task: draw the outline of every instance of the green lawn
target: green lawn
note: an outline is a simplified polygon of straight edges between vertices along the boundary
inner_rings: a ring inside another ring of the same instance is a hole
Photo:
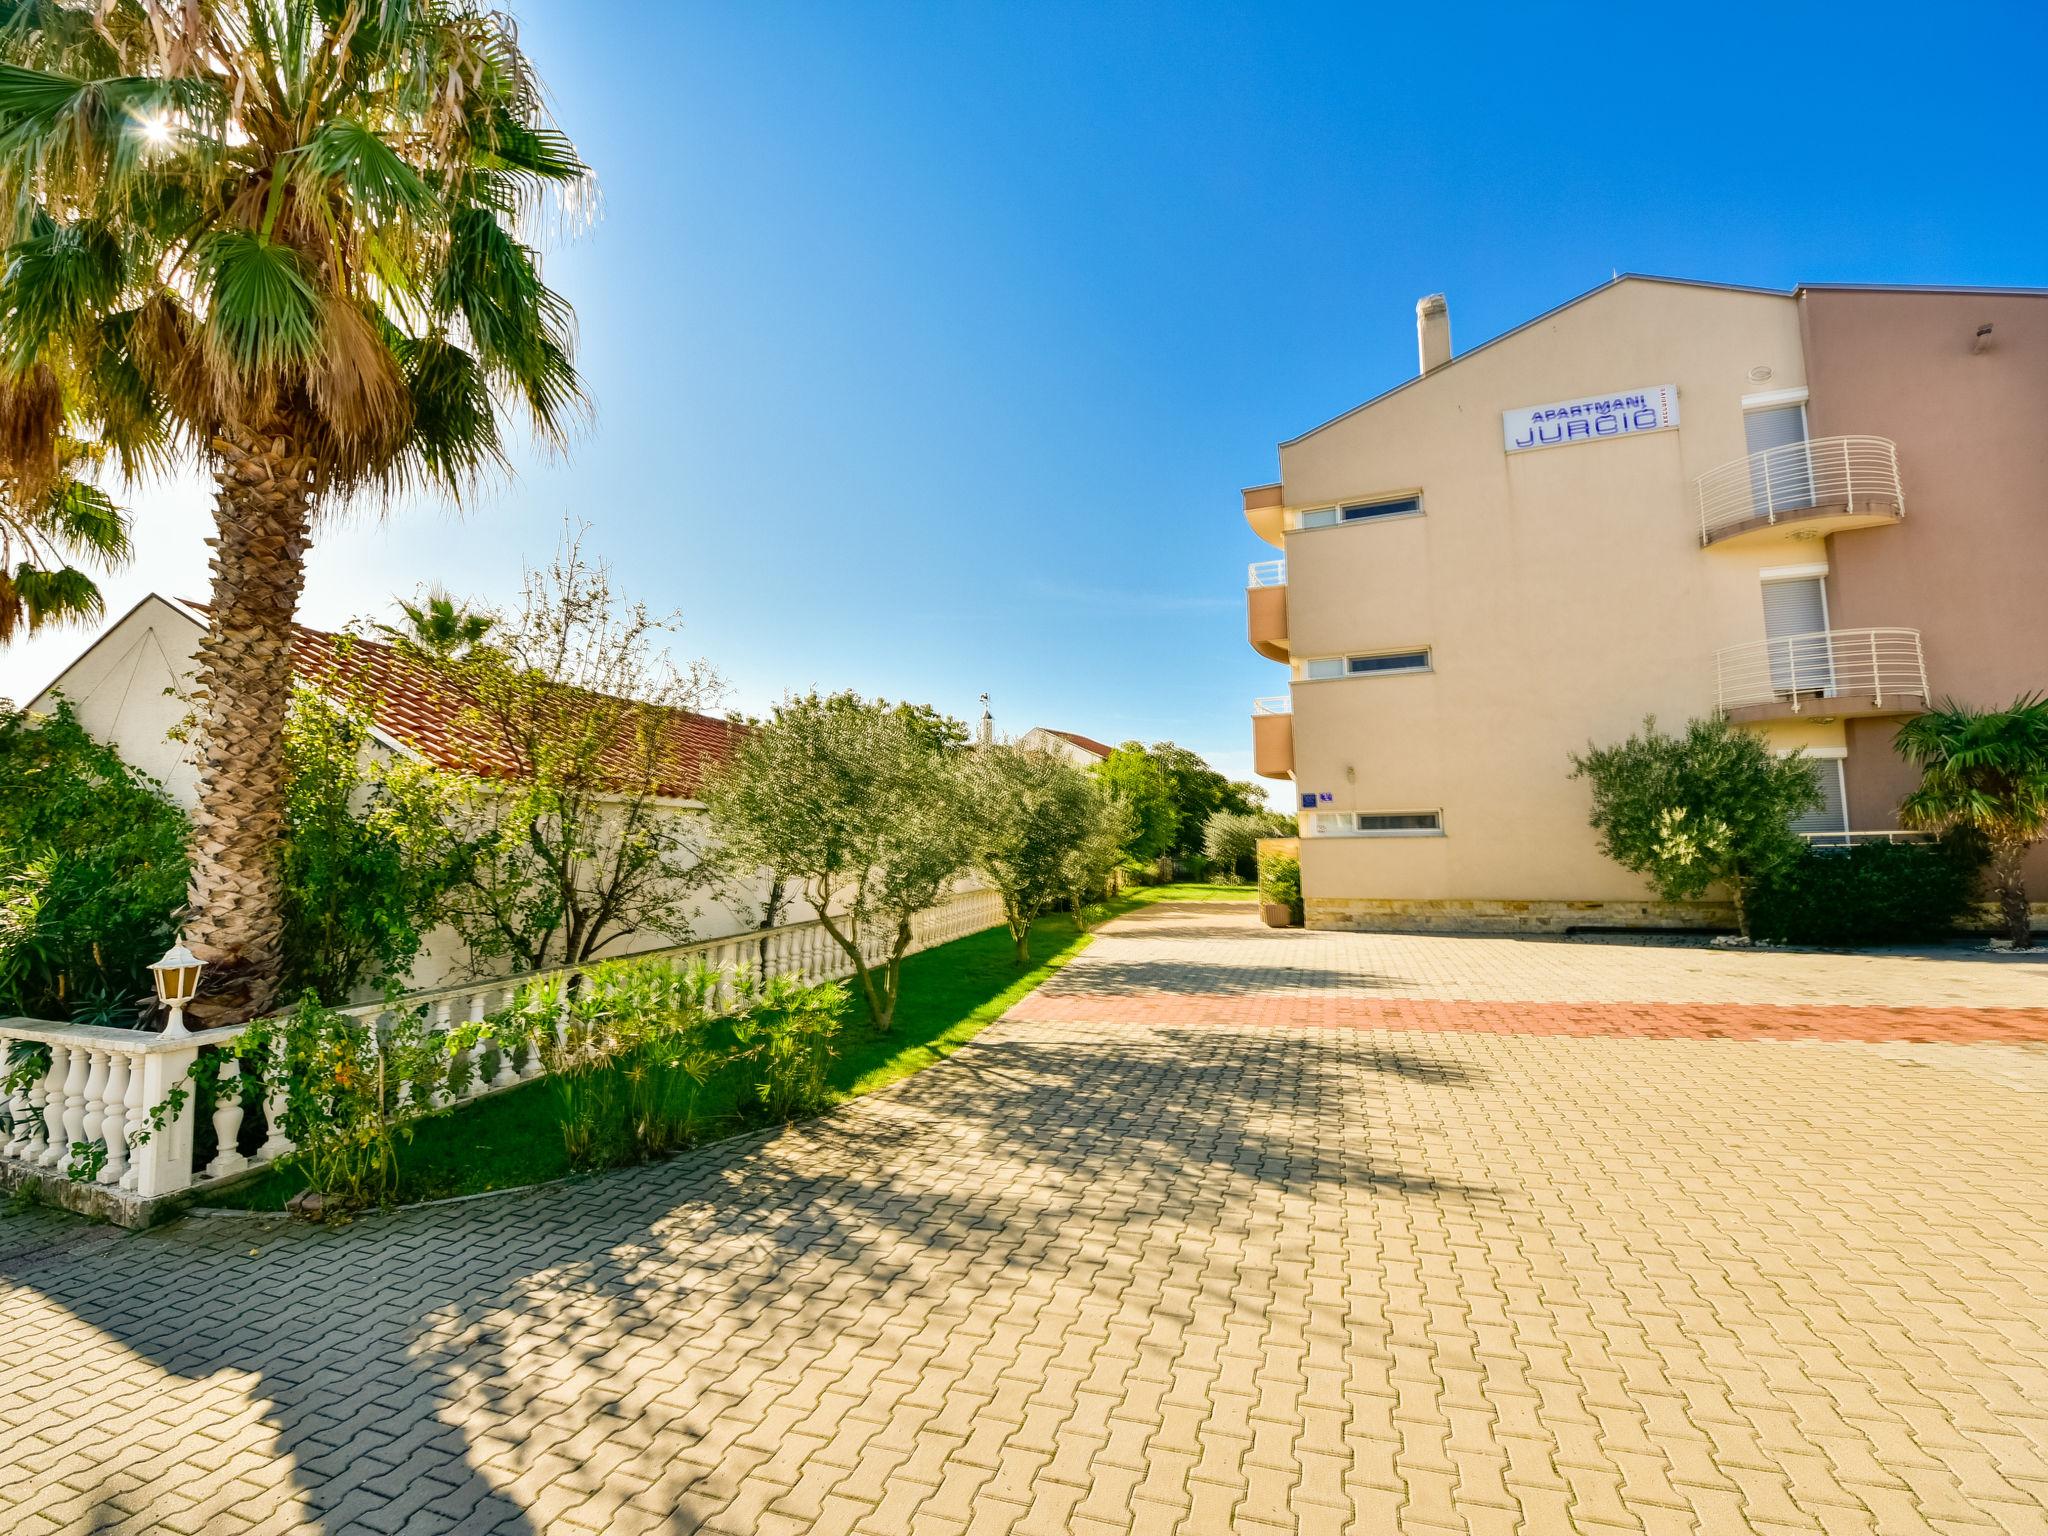
[[[1066,913],[1041,918],[1032,935],[1032,964],[1019,969],[1006,928],[997,927],[906,958],[894,1029],[877,1033],[858,995],[852,1000],[830,1076],[835,1102],[878,1090],[950,1055],[1080,951],[1089,942]],[[544,1079],[412,1123],[412,1136],[399,1144],[400,1202],[409,1203],[527,1185],[571,1173],[557,1122],[557,1099]],[[293,1172],[275,1168],[251,1183],[199,1197],[200,1205],[278,1211],[305,1182]],[[1165,900],[1254,900],[1249,886],[1186,885],[1141,888],[1117,900],[1102,916]],[[729,1088],[725,1102],[704,1105],[714,1137],[740,1126]]]

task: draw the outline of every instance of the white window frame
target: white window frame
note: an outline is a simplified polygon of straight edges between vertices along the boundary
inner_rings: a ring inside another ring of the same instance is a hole
[[[1367,652],[1346,653],[1341,655],[1305,658],[1302,663],[1302,673],[1295,681],[1353,681],[1372,678],[1418,675],[1434,671],[1433,646],[1422,645],[1397,647]],[[1350,663],[1354,660],[1419,654],[1422,658],[1421,665],[1352,671]],[[1334,675],[1316,676],[1310,669],[1319,664],[1333,662],[1339,664],[1343,670]]]
[[[1320,529],[1355,527],[1416,518],[1427,514],[1422,489],[1417,489],[1395,492],[1379,492],[1295,511],[1290,517],[1287,531],[1312,531]],[[1416,504],[1413,508],[1346,519],[1342,515],[1347,508],[1392,504],[1413,499]]]
[[[1447,835],[1442,810],[1408,809],[1334,812],[1318,811],[1311,813],[1315,827],[1310,835],[1318,837],[1385,839],[1440,838]],[[1393,828],[1365,829],[1359,825],[1359,818],[1368,816],[1434,816],[1437,824],[1429,828]],[[1326,830],[1323,824],[1326,819],[1341,820],[1349,825],[1347,830]]]

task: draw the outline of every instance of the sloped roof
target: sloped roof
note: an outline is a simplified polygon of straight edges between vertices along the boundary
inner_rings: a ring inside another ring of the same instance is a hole
[[[1092,738],[1076,733],[1046,728],[1048,733],[1105,759],[1112,754],[1113,748]]]
[[[340,703],[365,709],[375,729],[394,744],[442,770],[510,781],[521,777],[521,764],[475,716],[475,699],[390,645],[353,635],[339,635],[294,624],[293,677]],[[729,721],[683,709],[662,708],[654,790],[661,797],[688,800],[700,794],[709,768],[730,758],[745,728]],[[624,794],[640,790],[641,748],[627,727],[600,757],[600,764],[619,775],[611,786]],[[601,696],[567,688],[561,690],[564,712],[599,703]],[[204,616],[206,605],[187,602],[183,605]]]

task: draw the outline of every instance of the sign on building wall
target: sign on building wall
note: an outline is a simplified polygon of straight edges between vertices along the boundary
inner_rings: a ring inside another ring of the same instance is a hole
[[[1503,411],[1504,444],[1507,452],[1614,438],[1673,428],[1679,425],[1678,394],[1676,385],[1659,385],[1574,400]]]

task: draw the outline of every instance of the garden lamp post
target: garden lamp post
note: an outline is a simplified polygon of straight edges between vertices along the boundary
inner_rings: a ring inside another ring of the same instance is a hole
[[[158,1001],[170,1009],[168,1022],[162,1034],[169,1038],[182,1038],[189,1034],[184,1022],[184,1010],[196,992],[204,963],[179,941],[150,968]]]

